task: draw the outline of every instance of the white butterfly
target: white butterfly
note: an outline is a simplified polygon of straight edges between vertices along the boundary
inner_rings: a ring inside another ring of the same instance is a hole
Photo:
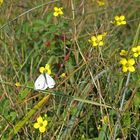
[[[46,73],[42,74],[40,74],[38,78],[36,80],[34,85],[34,89],[37,90],[44,90],[48,88],[49,86],[49,88],[53,88],[55,86],[55,82],[53,78]]]

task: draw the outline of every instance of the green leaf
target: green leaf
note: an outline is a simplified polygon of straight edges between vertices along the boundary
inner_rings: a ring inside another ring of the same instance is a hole
[[[140,104],[140,92],[137,92],[134,97],[133,99],[133,103],[137,110],[139,108]]]
[[[70,57],[69,61],[64,65],[66,65],[66,69],[67,73],[72,73],[74,70],[73,61]],[[72,85],[75,81],[74,75],[71,75],[70,80],[70,81]]]
[[[46,23],[42,20],[35,20],[33,23],[33,31],[36,32],[42,30],[46,25]]]
[[[102,128],[101,129],[101,130],[99,134],[98,140],[105,140],[107,133],[106,135],[107,131],[106,133],[107,129],[107,125],[105,123]]]
[[[17,115],[17,113],[13,111],[11,112],[10,113],[10,117],[12,121],[15,120],[15,119]]]
[[[21,100],[25,99],[28,94],[29,94],[31,89],[28,89],[33,87],[33,82],[29,81],[30,82],[27,82],[26,86],[29,88],[21,89],[21,92],[20,90],[18,98],[21,102]]]
[[[18,97],[20,101],[24,99],[24,97],[25,99],[28,94],[29,92],[29,89],[26,88],[26,89],[21,90]]]
[[[122,121],[121,119],[123,126],[122,124],[123,132],[123,134],[124,132],[127,136],[128,130],[130,127],[131,120],[130,115],[130,113],[128,112],[126,113],[125,113],[122,119]]]
[[[49,23],[51,20],[53,16],[52,12],[51,14],[50,12],[47,16],[46,21],[46,23]]]

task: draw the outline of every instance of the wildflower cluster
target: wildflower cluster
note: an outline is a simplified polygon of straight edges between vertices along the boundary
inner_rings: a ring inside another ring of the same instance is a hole
[[[106,36],[107,33],[105,32],[102,34],[100,34],[96,36],[93,36],[87,41],[92,44],[93,47],[103,46],[104,44],[104,42],[103,41]]]
[[[140,56],[140,46],[135,46],[134,48],[133,46],[130,52],[131,57],[134,57],[127,60],[126,58],[122,58],[120,61],[120,63],[122,66],[122,71],[125,72],[135,72],[135,66],[134,68],[135,60],[134,58],[138,58],[136,57]],[[124,50],[121,50],[120,54],[122,57],[126,57],[128,55],[128,51]]]
[[[45,72],[50,75],[51,73],[50,65],[48,64],[46,64],[45,67],[40,67],[39,69],[40,73],[45,73]]]
[[[43,119],[40,115],[37,119],[37,121],[38,122],[34,123],[34,127],[35,129],[39,129],[40,132],[43,133],[46,131],[46,126],[48,125],[48,121],[44,119],[43,121]]]
[[[54,7],[54,11],[53,15],[56,17],[62,15],[63,15],[63,10],[62,12],[63,8],[62,7],[58,8],[60,7]]]
[[[124,15],[120,15],[122,16],[116,16],[114,17],[114,21],[111,21],[111,23],[118,26],[127,24],[126,20]]]

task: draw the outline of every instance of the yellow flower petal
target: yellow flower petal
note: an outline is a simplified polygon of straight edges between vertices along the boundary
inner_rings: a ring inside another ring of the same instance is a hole
[[[135,72],[135,70],[134,66],[130,66],[129,68],[128,66],[128,70],[131,72]]]
[[[91,39],[91,41],[96,41],[98,39],[94,36],[92,36]]]
[[[99,46],[103,46],[104,45],[103,41],[100,41],[99,44]]]
[[[58,7],[54,7],[54,11],[58,11],[59,10]]]
[[[39,123],[34,123],[34,128],[37,129],[40,127]]]
[[[39,70],[40,73],[44,73],[45,72],[45,68],[44,67],[40,67]]]
[[[121,50],[120,55],[122,56],[126,56],[127,55],[127,51],[125,50]]]
[[[61,11],[58,12],[60,13],[58,14],[63,15],[63,12]]]
[[[56,17],[59,15],[57,14],[59,13],[55,12],[52,14]]]
[[[136,59],[139,55],[138,53],[134,53],[133,55]]]
[[[122,69],[123,72],[127,72],[128,70],[129,69],[125,66],[123,66]]]
[[[137,46],[137,52],[139,56],[140,54],[140,46]]]
[[[22,85],[18,82],[16,82],[15,85],[16,87],[20,87]]]
[[[50,76],[51,72],[50,65],[48,64],[46,64],[45,66],[45,70]]]
[[[43,125],[45,128],[48,124],[48,121],[46,120],[43,121]]]
[[[37,118],[37,122],[39,123],[43,123],[43,120],[41,116]]]
[[[131,52],[136,52],[137,50],[136,46],[135,48],[134,46],[131,50],[133,51]]]
[[[126,17],[122,15],[121,17],[120,15],[120,20],[124,20],[125,18]]]
[[[98,47],[98,43],[94,42],[93,41],[92,46],[96,47],[97,45]]]
[[[134,65],[135,64],[135,60],[132,58],[128,60],[128,65]]]
[[[47,72],[50,76],[51,74],[51,70],[49,69],[48,68]]]
[[[122,21],[121,24],[125,25],[126,23],[126,21]]]
[[[120,61],[120,64],[125,65],[127,64],[127,60],[124,58],[123,57]]]
[[[140,51],[140,46],[137,46],[137,50]]]
[[[121,25],[121,22],[119,21],[116,22],[117,25]]]
[[[39,127],[39,131],[42,133],[44,133],[46,129],[43,125],[42,127]]]
[[[102,35],[98,35],[97,38],[98,41],[100,41],[104,38],[103,37]]]
[[[119,16],[115,16],[115,20],[118,21],[120,19]]]
[[[50,65],[48,64],[46,64],[45,67],[45,69],[50,69]]]

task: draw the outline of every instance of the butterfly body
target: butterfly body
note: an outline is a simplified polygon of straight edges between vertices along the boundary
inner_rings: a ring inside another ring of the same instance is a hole
[[[44,74],[40,74],[38,78],[36,80],[34,85],[34,89],[37,90],[44,90],[48,88],[53,88],[55,86],[55,82],[53,78],[49,75],[46,73],[42,73]]]

